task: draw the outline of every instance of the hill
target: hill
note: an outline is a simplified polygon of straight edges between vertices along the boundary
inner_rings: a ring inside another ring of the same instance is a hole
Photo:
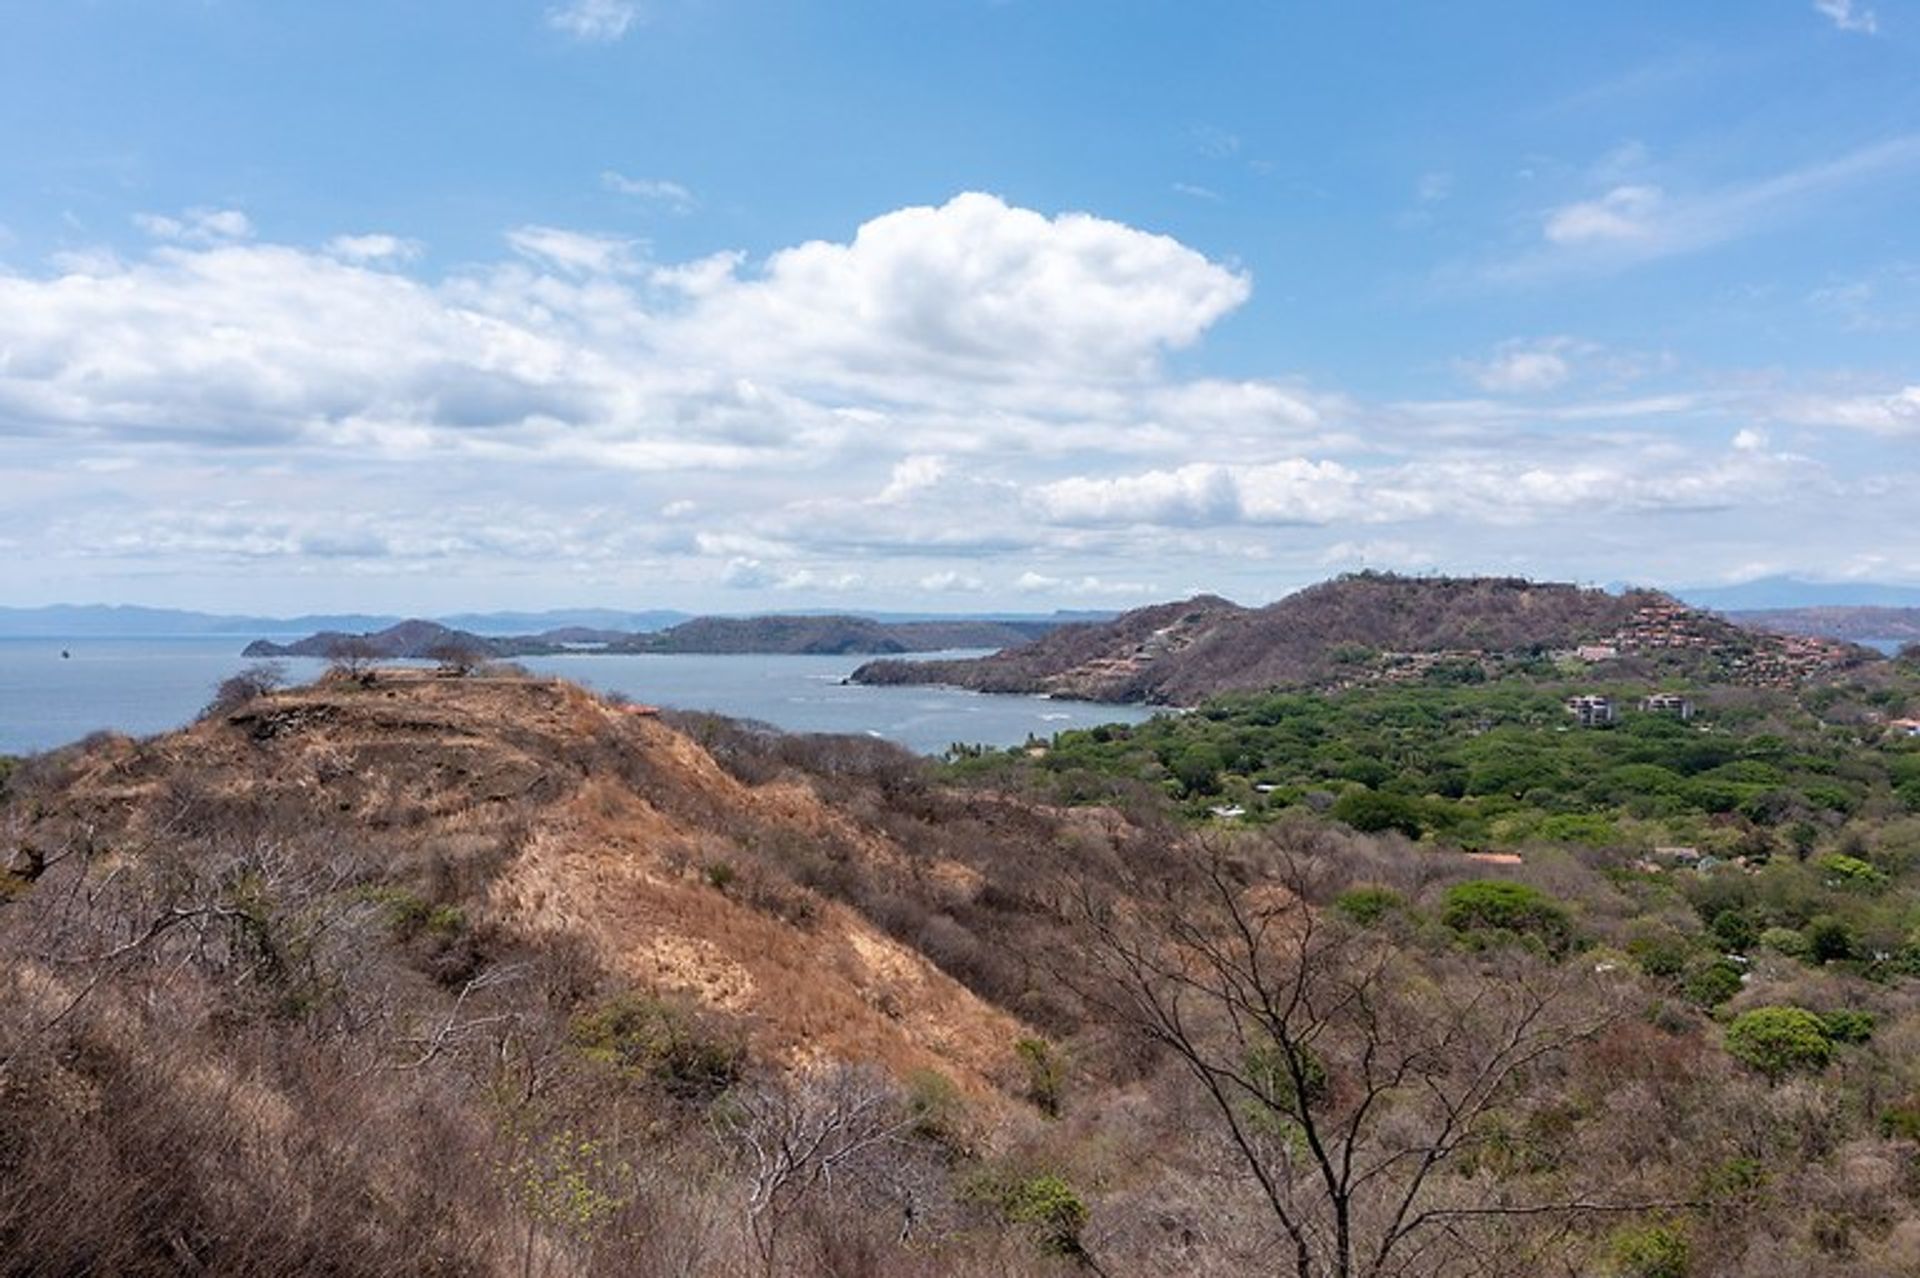
[[[1134,611],[1104,626],[1066,627],[1036,643],[972,661],[919,663],[880,661],[863,666],[851,677],[865,683],[949,683],[982,691],[1032,693],[1106,701],[1193,705],[1220,693],[1276,687],[1332,688],[1415,677],[1443,664],[1465,678],[1491,678],[1525,663],[1562,658],[1605,665],[1613,673],[1663,670],[1753,686],[1785,686],[1871,657],[1842,645],[1758,635],[1653,591],[1612,592],[1515,578],[1411,578],[1368,572],[1321,583],[1260,609],[1245,609],[1211,596]]]
[[[855,616],[776,615],[747,618],[704,617],[691,620],[658,633],[612,644],[612,650],[627,652],[702,653],[747,653],[821,655],[897,653],[962,648],[996,648],[1026,642],[1052,628],[1048,622],[953,621],[883,622]]]
[[[1096,807],[1053,807],[1019,771],[991,789],[865,738],[793,738],[703,715],[666,717],[553,680],[376,670],[287,691],[232,683],[192,728],[142,741],[107,735],[0,770],[0,1275],[326,1275],[970,1278],[1126,1274],[1342,1273],[1349,1246],[1405,1278],[1546,1272],[1735,1275],[1789,1267],[1812,1278],[1908,1273],[1915,1252],[1920,940],[1910,932],[1920,888],[1920,748],[1887,716],[1920,697],[1905,666],[1882,662],[1809,724],[1788,693],[1740,693],[1692,723],[1646,716],[1614,733],[1555,731],[1566,711],[1549,697],[1276,697],[1003,756]],[[1182,828],[1155,794],[1176,780],[1200,803],[1264,775],[1288,810]],[[1490,851],[1379,819],[1463,790]],[[1641,819],[1695,821],[1700,847],[1656,847]],[[1181,611],[1143,632],[1180,635]]]
[[[775,615],[746,618],[706,617],[685,621],[656,632],[633,632],[569,626],[534,634],[485,636],[424,620],[411,620],[368,633],[325,631],[285,643],[260,638],[247,645],[242,655],[259,658],[288,657],[332,658],[348,654],[377,660],[436,659],[450,650],[500,659],[565,651],[618,653],[824,655],[902,653],[964,648],[997,648],[1025,643],[1053,628],[1053,622],[955,619],[934,621],[882,622],[855,616],[817,615]]]
[[[1862,606],[1831,605],[1827,606],[1731,612],[1727,616],[1737,624],[1761,631],[1829,638],[1854,642],[1879,641],[1920,641],[1920,607]]]

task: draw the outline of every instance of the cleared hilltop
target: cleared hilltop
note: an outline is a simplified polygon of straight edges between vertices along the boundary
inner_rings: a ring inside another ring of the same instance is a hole
[[[1416,677],[1444,664],[1466,678],[1492,678],[1525,663],[1564,657],[1627,675],[1661,671],[1751,686],[1784,687],[1872,657],[1846,644],[1754,632],[1656,591],[1630,590],[1623,593],[1515,578],[1416,578],[1366,572],[1322,583],[1255,610],[1212,596],[1137,610],[1106,624],[1066,626],[1028,645],[978,659],[928,662],[875,661],[854,672],[854,682],[877,684],[942,683],[983,691],[1039,694],[1114,702],[1192,705],[1219,693],[1275,687],[1338,687]]]
[[[654,632],[634,632],[585,627],[568,627],[520,636],[486,636],[428,621],[411,620],[372,632],[324,631],[293,642],[253,641],[243,651],[248,657],[362,657],[375,660],[438,659],[454,653],[499,658],[574,652],[692,654],[838,655],[910,653],[962,648],[997,648],[1025,643],[1055,627],[1056,623],[1039,620],[1010,621],[963,619],[889,622],[854,616],[773,615],[747,618],[700,617]]]

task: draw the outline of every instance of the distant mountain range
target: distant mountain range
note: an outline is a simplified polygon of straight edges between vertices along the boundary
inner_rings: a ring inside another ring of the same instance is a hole
[[[1920,607],[1920,587],[1862,582],[1816,582],[1776,575],[1730,586],[1683,588],[1670,593],[1695,606],[1726,612],[1851,606]]]
[[[853,672],[853,682],[873,684],[948,684],[981,691],[1041,694],[1091,700],[1191,706],[1220,693],[1283,686],[1329,688],[1431,676],[1478,680],[1548,661],[1570,661],[1619,677],[1681,676],[1705,681],[1784,687],[1876,656],[1852,645],[1752,631],[1654,590],[1619,592],[1513,578],[1412,578],[1363,572],[1322,583],[1255,610],[1209,595],[1129,612],[1106,624],[1063,626],[1033,643],[974,660],[870,662]]]
[[[33,608],[0,608],[0,637],[69,638],[310,635],[322,632],[362,635],[397,625],[409,618],[385,614],[310,614],[288,617],[205,613],[198,611],[115,605],[56,605]],[[695,614],[674,610],[561,609],[545,611],[463,612],[429,619],[454,630],[490,637],[539,635],[565,629],[628,633],[658,632],[695,619]],[[991,613],[958,615],[904,612],[854,613],[858,619],[888,624],[955,621],[1055,625],[1065,622],[1105,620],[1115,615],[1110,611],[1063,611],[1052,613]],[[828,610],[798,610],[788,615],[798,617],[840,616]]]
[[[1751,628],[1781,633],[1820,636],[1857,642],[1920,642],[1920,607],[1852,606],[1821,606],[1797,608],[1729,612],[1729,619]]]
[[[507,658],[584,651],[619,654],[777,654],[792,655],[895,654],[965,648],[1001,649],[1025,644],[1058,627],[1059,621],[956,620],[882,622],[862,617],[777,615],[749,618],[697,617],[656,632],[623,631],[571,626],[526,635],[490,636],[416,619],[368,632],[323,631],[286,644],[260,638],[246,646],[243,655],[259,658],[285,657],[393,659]]]
[[[288,617],[205,613],[198,611],[115,605],[56,605],[34,608],[0,608],[0,637],[175,637],[233,635],[299,635],[322,631],[365,633],[400,623],[403,617],[378,614],[311,614]],[[538,612],[462,613],[436,619],[443,625],[482,634],[516,634],[574,626],[635,631],[658,630],[689,619],[691,614],[672,610],[628,611],[575,609]]]

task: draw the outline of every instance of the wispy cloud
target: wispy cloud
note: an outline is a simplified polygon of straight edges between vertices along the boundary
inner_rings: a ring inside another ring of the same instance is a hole
[[[542,226],[525,226],[508,232],[506,238],[510,246],[523,256],[542,264],[580,275],[613,275],[629,273],[636,269],[635,242],[628,239]]]
[[[1652,234],[1664,195],[1660,188],[1646,185],[1623,185],[1615,187],[1596,200],[1576,202],[1550,211],[1542,231],[1547,240],[1555,244],[1577,244],[1600,241],[1634,240]]]
[[[336,258],[359,264],[408,262],[417,259],[423,251],[423,246],[417,241],[382,233],[335,236],[327,242],[326,251]]]
[[[198,207],[175,216],[146,213],[135,214],[132,220],[139,229],[155,239],[202,245],[245,239],[253,236],[254,228],[246,214],[238,210]]]
[[[1522,394],[1552,390],[1565,384],[1573,375],[1573,358],[1581,346],[1570,338],[1554,337],[1529,341],[1518,340],[1502,343],[1487,359],[1457,363],[1459,370],[1481,389],[1494,394]]]
[[[1524,285],[1572,275],[1605,273],[1710,248],[1789,223],[1817,211],[1823,199],[1878,179],[1920,167],[1920,134],[1908,134],[1851,151],[1836,158],[1743,183],[1689,192],[1647,183],[1617,184],[1595,197],[1550,208],[1540,215],[1540,244],[1514,255],[1451,272],[1486,282]]]
[[[593,43],[610,43],[622,39],[639,19],[639,7],[630,0],[568,0],[568,3],[554,5],[547,10],[546,19],[550,27],[577,40]]]
[[[1205,186],[1184,182],[1173,182],[1170,187],[1174,192],[1191,198],[1214,203],[1223,202],[1224,197],[1218,192]]]
[[[1870,35],[1877,34],[1878,24],[1876,11],[1863,7],[1856,8],[1852,0],[1814,0],[1813,8],[1832,22],[1838,30]]]
[[[605,170],[601,175],[601,183],[607,190],[680,213],[690,212],[699,205],[696,197],[686,186],[674,181],[663,179],[633,178],[612,170]]]

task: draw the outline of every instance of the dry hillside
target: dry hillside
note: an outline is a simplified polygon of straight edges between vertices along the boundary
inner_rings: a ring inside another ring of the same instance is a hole
[[[743,1020],[757,1056],[795,1062],[820,1055],[880,1063],[897,1074],[936,1067],[981,1092],[1006,1068],[1021,1027],[846,905],[756,870],[756,847],[803,843],[864,863],[867,872],[944,880],[962,894],[975,874],[959,864],[910,856],[887,837],[825,804],[805,782],[789,776],[743,785],[695,742],[657,717],[602,700],[564,682],[513,678],[455,680],[388,671],[370,688],[348,679],[277,694],[149,743],[109,738],[76,762],[80,772],[25,830],[22,845],[42,860],[70,844],[76,831],[128,858],[167,839],[184,821],[225,827],[238,839],[263,831],[330,829],[371,844],[381,857],[455,886],[436,889],[478,922],[526,935],[555,934],[586,942],[608,970],[640,987],[680,993]]]
[[[1211,596],[1136,610],[1103,625],[1065,627],[1033,643],[972,661],[873,661],[851,676],[864,684],[946,683],[988,692],[1036,693],[1093,700],[1192,706],[1218,693],[1284,687],[1332,688],[1399,677],[1439,661],[1479,664],[1492,676],[1513,662],[1590,646],[1652,670],[1754,686],[1786,686],[1871,657],[1844,644],[1751,633],[1655,591],[1610,591],[1514,578],[1416,578],[1366,572],[1321,583],[1254,610]]]

